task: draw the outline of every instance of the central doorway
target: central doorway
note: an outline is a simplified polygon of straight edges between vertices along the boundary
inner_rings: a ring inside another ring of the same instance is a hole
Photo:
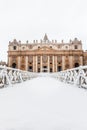
[[[48,72],[47,66],[43,66],[42,72]]]

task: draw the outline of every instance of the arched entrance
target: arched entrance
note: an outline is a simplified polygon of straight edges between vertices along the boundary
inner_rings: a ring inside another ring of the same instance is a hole
[[[12,66],[12,68],[16,68],[16,63],[13,63]]]
[[[61,71],[62,69],[61,65],[60,67],[59,65],[57,68],[57,71]]]
[[[75,63],[74,66],[75,67],[79,67],[79,63]]]

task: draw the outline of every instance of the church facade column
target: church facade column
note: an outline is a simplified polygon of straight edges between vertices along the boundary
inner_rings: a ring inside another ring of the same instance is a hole
[[[20,62],[20,56],[18,56],[18,69],[22,68],[21,67],[20,64],[21,60]]]
[[[80,56],[80,65],[83,66],[83,58],[84,57]]]
[[[42,56],[40,56],[40,72],[42,72]]]
[[[8,66],[11,67],[12,65],[12,61],[11,63],[12,59],[9,55],[8,60]]]
[[[62,56],[62,71],[65,70],[65,56]]]
[[[36,57],[36,73],[37,71],[37,55]]]
[[[57,72],[57,56],[55,56],[55,72]]]
[[[48,58],[48,73],[50,71],[49,60],[49,55]]]
[[[26,56],[25,65],[25,70],[28,71],[28,56]]]
[[[36,56],[33,56],[33,72],[35,72],[35,58],[34,57]]]
[[[73,56],[69,56],[69,63],[70,69],[73,68]]]
[[[54,56],[52,56],[53,68],[53,73],[54,71]]]

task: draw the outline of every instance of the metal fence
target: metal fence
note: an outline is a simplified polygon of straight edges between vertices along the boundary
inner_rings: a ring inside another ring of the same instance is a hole
[[[38,73],[40,74],[32,72],[24,71],[17,69],[12,68],[4,66],[0,66],[0,88],[7,86],[7,85],[12,86],[12,84],[19,83],[24,81],[29,80],[31,79],[39,76],[39,77],[43,76],[41,77],[45,76],[43,77],[50,76],[56,78],[63,82],[73,84],[74,86],[74,84],[78,86],[83,88],[87,88],[87,66],[81,66],[76,68],[70,69],[67,70],[54,73]]]
[[[0,88],[4,87],[8,85],[12,86],[11,85],[13,84],[22,82],[28,80],[32,78],[34,78],[38,76],[38,74],[36,73],[26,71],[18,70],[20,69],[15,69],[8,67],[4,66],[0,66]]]
[[[83,88],[87,88],[87,66],[81,66],[76,68],[65,70],[66,71],[55,72],[57,73],[52,73],[51,76],[60,80],[60,81],[68,83],[77,85],[78,86]]]

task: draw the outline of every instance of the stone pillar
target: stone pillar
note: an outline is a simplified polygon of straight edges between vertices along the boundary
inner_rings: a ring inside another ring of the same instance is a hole
[[[25,65],[25,70],[28,71],[28,56],[26,56]]]
[[[53,73],[54,71],[54,56],[52,56],[53,68]]]
[[[37,71],[37,55],[36,57],[36,73]]]
[[[42,72],[42,56],[40,56],[40,70],[41,68],[40,72]]]
[[[18,56],[18,69],[20,69],[21,68],[20,63],[21,63],[20,56]]]
[[[33,55],[33,72],[35,72],[35,59]]]
[[[49,55],[48,58],[48,72],[50,71],[49,68],[50,70],[49,61]]]
[[[56,72],[56,56],[54,56],[54,72]]]
[[[12,59],[9,55],[8,60],[8,66],[11,67],[12,63],[11,64],[11,59]]]
[[[73,56],[69,56],[69,63],[70,69],[73,68]]]
[[[80,56],[80,65],[83,66],[83,58],[84,57]]]
[[[36,72],[36,56],[33,56],[33,72]]]
[[[65,56],[62,56],[62,71],[65,70]]]
[[[55,63],[56,67],[55,71],[57,72],[57,56],[55,56]]]

